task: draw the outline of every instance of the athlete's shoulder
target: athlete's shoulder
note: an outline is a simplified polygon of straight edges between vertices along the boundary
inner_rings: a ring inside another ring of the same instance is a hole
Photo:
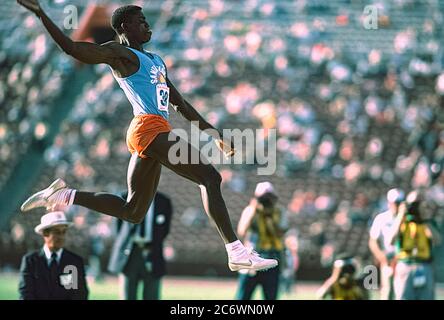
[[[124,45],[116,41],[109,41],[102,44],[100,45],[103,47],[113,50],[116,55],[121,57],[122,56],[132,55],[133,53]]]

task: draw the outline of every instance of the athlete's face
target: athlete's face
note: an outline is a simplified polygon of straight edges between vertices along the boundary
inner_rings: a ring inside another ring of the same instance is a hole
[[[142,12],[137,12],[132,18],[131,23],[129,23],[129,32],[131,37],[135,39],[139,42],[142,43],[146,43],[150,41],[152,35],[152,31],[148,22],[147,22],[145,17]]]

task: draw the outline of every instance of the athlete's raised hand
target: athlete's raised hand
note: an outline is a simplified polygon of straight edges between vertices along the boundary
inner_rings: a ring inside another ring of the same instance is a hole
[[[235,153],[234,145],[232,140],[228,141],[224,141],[222,137],[222,135],[220,139],[215,139],[216,146],[218,147],[221,152],[223,152],[226,158],[232,157]]]
[[[17,3],[21,5],[32,12],[38,15],[42,10],[40,6],[40,4],[38,0],[17,0]]]

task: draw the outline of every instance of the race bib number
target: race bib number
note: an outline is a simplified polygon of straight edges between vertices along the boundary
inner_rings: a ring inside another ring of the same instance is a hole
[[[157,104],[158,108],[160,111],[164,111],[168,112],[169,98],[169,89],[167,85],[163,84],[159,84],[156,86]]]

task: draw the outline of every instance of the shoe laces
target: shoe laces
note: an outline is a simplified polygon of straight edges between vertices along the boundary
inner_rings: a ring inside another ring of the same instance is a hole
[[[236,255],[231,255],[231,258],[242,257],[251,256],[249,257],[256,258],[260,258],[260,255],[252,248],[254,247],[245,247],[246,250],[239,254],[239,253]]]
[[[248,247],[246,248],[248,253],[248,254],[252,255],[256,257],[260,257],[259,253],[252,248],[254,247]]]

